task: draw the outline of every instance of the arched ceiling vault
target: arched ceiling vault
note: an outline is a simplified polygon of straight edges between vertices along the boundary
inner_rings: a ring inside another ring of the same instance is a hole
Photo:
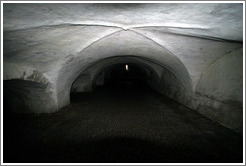
[[[83,50],[108,37],[121,32],[134,32],[152,41],[166,50],[168,50],[184,64],[190,74],[195,86],[198,81],[200,74],[199,70],[204,70],[205,66],[204,59],[210,61],[209,54],[205,53],[206,57],[200,62],[199,69],[194,69],[194,65],[189,64],[190,59],[189,52],[194,52],[192,45],[198,43],[193,41],[185,46],[187,39],[197,40],[204,39],[219,41],[242,41],[242,12],[243,8],[241,4],[234,3],[222,4],[209,3],[203,4],[178,3],[172,4],[108,4],[38,4],[4,4],[3,10],[4,18],[3,22],[4,40],[4,60],[5,64],[13,64],[21,61],[24,69],[33,68],[45,74],[55,76],[52,72],[55,69],[54,73],[64,63],[71,60]],[[14,76],[8,75],[7,78],[11,78],[23,76],[23,72],[15,73]],[[228,50],[239,48],[234,44],[228,44]],[[192,58],[195,59],[201,53],[193,53]],[[170,38],[172,35],[176,35],[175,39]],[[200,45],[207,45],[207,41]],[[51,82],[54,82],[55,78],[51,78]],[[224,44],[220,49],[225,49]],[[201,48],[205,52],[206,48]],[[218,57],[223,55],[216,54]],[[207,48],[208,51],[213,49]]]
[[[23,84],[28,85],[27,89],[23,89],[22,98],[29,97],[28,106],[30,112],[54,112],[69,104],[70,100],[70,88],[75,80],[79,77],[81,73],[97,63],[101,64],[94,71],[99,71],[103,65],[103,61],[115,57],[122,57],[133,56],[151,67],[157,73],[159,81],[153,81],[150,85],[161,93],[194,109],[211,118],[236,130],[241,130],[242,111],[241,107],[234,108],[235,103],[242,103],[242,87],[243,81],[242,77],[243,49],[243,14],[244,3],[235,3],[120,3],[116,4],[108,3],[3,3],[3,80],[15,80],[21,90]],[[47,104],[47,109],[42,109],[38,104],[38,99]],[[16,89],[13,84],[6,81],[6,89]],[[26,107],[25,103],[20,103],[20,107]],[[155,63],[162,67],[157,69]],[[90,81],[90,76],[85,79]]]
[[[37,3],[35,4],[4,4],[4,8],[3,14],[8,18],[4,20],[4,31],[11,31],[15,30],[28,29],[45,26],[52,26],[75,25],[83,26],[90,25],[96,26],[115,27],[126,29],[149,27],[154,28],[163,28],[167,31],[182,34],[192,34],[196,36],[205,36],[231,40],[242,41],[242,31],[243,17],[242,13],[243,9],[243,5],[236,3],[161,3],[132,3],[104,4],[100,3],[92,4],[85,3],[71,4],[46,4]]]

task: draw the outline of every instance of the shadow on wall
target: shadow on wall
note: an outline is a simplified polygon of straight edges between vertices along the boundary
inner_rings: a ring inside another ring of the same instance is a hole
[[[7,80],[3,82],[3,94],[4,112],[6,113],[10,111],[12,112],[19,113],[49,113],[53,112],[57,108],[56,107],[52,92],[49,92],[49,88],[48,85],[32,81],[23,80],[19,79],[14,79],[10,80]]]

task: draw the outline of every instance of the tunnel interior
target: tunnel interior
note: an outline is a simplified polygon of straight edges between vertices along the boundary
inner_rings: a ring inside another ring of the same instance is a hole
[[[68,163],[144,163],[177,163],[194,162],[198,163],[203,162],[237,162],[241,161],[241,136],[227,129],[185,106],[173,100],[150,86],[155,82],[162,81],[154,70],[143,64],[128,60],[123,63],[118,63],[118,58],[113,58],[112,64],[100,61],[97,66],[93,65],[80,73],[72,85],[70,97],[71,103],[66,107],[57,113],[49,114],[12,114],[4,117],[5,143],[4,150],[6,156],[4,160],[7,162],[22,162],[55,163],[59,162]],[[5,97],[6,101],[17,99],[22,99],[27,102],[24,97],[31,93],[35,92],[39,94],[38,89],[46,88],[28,81],[12,80],[5,82],[5,89],[10,96]],[[13,105],[4,103],[5,111],[14,106]],[[92,74],[95,66],[97,69],[92,80]],[[84,83],[88,81],[90,88]],[[204,143],[204,139],[211,140]],[[82,83],[82,87],[79,87],[79,83]],[[13,137],[18,138],[17,142]],[[30,91],[30,87],[35,88]],[[215,135],[211,139],[211,134]],[[14,89],[17,88],[19,93]],[[230,146],[226,145],[230,142]]]
[[[111,163],[128,162],[171,163],[230,163],[243,161],[243,136],[244,132],[243,87],[243,11],[244,5],[239,3],[203,3],[193,4],[187,3],[133,4],[95,4],[85,3],[71,4],[67,3],[63,4],[17,4],[3,4],[3,128],[4,138],[3,145],[4,157],[3,161],[7,163],[77,163]]]

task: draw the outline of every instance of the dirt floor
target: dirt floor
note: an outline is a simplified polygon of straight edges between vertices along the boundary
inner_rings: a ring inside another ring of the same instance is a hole
[[[57,163],[72,162],[81,163],[127,163],[175,163],[182,162],[195,163],[221,162],[219,163],[238,162],[242,162],[243,158],[243,136],[228,129],[210,120],[196,112],[157,93],[146,87],[138,86],[119,86],[117,87],[111,87],[97,88],[94,92],[86,93],[79,93],[71,94],[71,104],[63,109],[59,112],[52,114],[26,115],[18,115],[7,113],[7,108],[4,108],[4,147],[3,161],[13,163],[27,162],[37,163],[44,162],[49,163],[53,162]]]

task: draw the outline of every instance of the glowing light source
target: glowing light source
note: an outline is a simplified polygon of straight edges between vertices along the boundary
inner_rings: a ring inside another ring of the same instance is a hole
[[[127,72],[129,70],[128,65],[125,65],[125,68]]]

